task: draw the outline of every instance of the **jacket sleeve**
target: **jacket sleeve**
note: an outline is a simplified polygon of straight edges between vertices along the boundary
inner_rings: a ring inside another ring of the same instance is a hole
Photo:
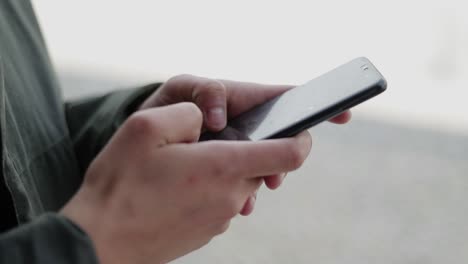
[[[143,101],[161,85],[161,83],[157,83],[135,89],[123,90],[116,91],[99,97],[87,98],[69,102],[65,104],[66,117],[69,130],[81,171],[84,173],[90,163],[104,146],[117,129],[136,109]]]
[[[4,234],[0,235],[0,263],[23,264],[49,264],[53,263],[82,264],[97,264],[98,262],[92,243],[85,233],[70,221],[61,215],[50,213],[41,216],[35,220],[12,230]]]

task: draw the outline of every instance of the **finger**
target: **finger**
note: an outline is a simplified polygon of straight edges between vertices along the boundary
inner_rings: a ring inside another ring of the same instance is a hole
[[[294,86],[288,85],[269,85],[245,82],[239,82],[227,80],[219,80],[226,87],[227,95],[227,110],[229,118],[232,118],[242,113],[279,95],[292,88]]]
[[[352,116],[351,111],[348,110],[342,113],[337,116],[334,117],[329,120],[330,122],[338,124],[343,124],[347,123],[350,120]]]
[[[216,157],[216,155],[206,155],[205,152],[216,153],[216,149],[205,147],[209,144],[199,143],[194,144],[173,144],[158,150],[155,157],[156,161],[160,157],[164,157],[169,160],[172,159],[179,159],[183,156],[183,167],[179,164],[169,164],[161,169],[160,173],[171,172],[174,176],[181,175],[189,175],[189,177],[183,177],[177,181],[193,186],[198,182],[203,182],[216,187],[222,197],[226,198],[231,206],[229,208],[230,213],[234,216],[240,213],[244,207],[246,202],[251,195],[257,192],[263,183],[263,177],[242,178],[229,177],[225,172],[229,167],[219,166],[219,160],[223,157]],[[233,164],[229,164],[231,168],[234,168]]]
[[[265,180],[262,178],[257,178],[259,179],[257,188],[256,188],[254,193],[248,197],[239,213],[240,214],[244,216],[247,216],[251,214],[252,213],[255,206],[257,195],[258,190],[263,182]]]
[[[149,98],[143,103],[140,109],[167,105],[179,102],[193,102],[202,110],[204,117],[204,123],[205,127],[212,131],[218,131],[223,129],[226,125],[226,102],[227,98],[225,85],[217,80],[192,75],[186,74],[173,77],[164,84]]]
[[[274,190],[278,188],[282,183],[283,182],[285,177],[286,177],[286,173],[282,173],[274,175],[264,177],[265,184],[269,189]]]
[[[164,106],[180,102],[191,102],[191,96],[193,88],[193,84],[196,77],[192,75],[186,74],[178,75],[171,78],[161,85],[151,96],[147,98],[139,108],[139,110],[148,109],[146,108]]]
[[[306,131],[294,137],[259,141],[254,142],[248,141],[210,141],[197,144],[194,148],[193,159],[211,160],[213,164],[212,169],[231,175],[239,175],[239,177],[245,177],[249,178],[275,174],[287,171],[291,171],[300,167],[310,151],[311,145],[311,135]]]
[[[237,213],[245,216],[251,213],[255,204],[256,198],[256,194],[263,183],[263,178],[258,177],[260,178],[246,179],[242,179],[241,182],[242,187],[239,189],[237,191],[240,203],[239,205],[239,209]]]
[[[128,129],[123,129],[128,136],[135,138],[142,139],[145,143],[151,143],[159,146],[163,146],[168,144],[177,143],[195,142],[199,139],[202,123],[202,114],[197,106],[192,103],[179,103],[177,104],[155,108],[151,108],[139,111],[129,117],[123,125]]]
[[[219,131],[223,129],[226,125],[227,121],[226,112],[226,100],[227,102],[226,93],[226,88],[221,82],[216,80],[199,77],[197,77],[195,83],[192,94],[192,99],[195,104],[202,110],[204,117],[204,124],[207,129],[211,131]]]
[[[248,198],[239,214],[246,216],[250,215],[253,211],[255,206],[256,198],[256,194],[253,195],[248,197]]]

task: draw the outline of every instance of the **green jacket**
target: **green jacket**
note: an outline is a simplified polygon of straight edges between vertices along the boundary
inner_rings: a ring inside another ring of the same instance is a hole
[[[2,159],[2,177],[0,177],[0,229],[0,263],[97,263],[92,244],[87,235],[69,221],[56,213],[71,197],[78,188],[88,165],[120,125],[139,103],[157,88],[157,84],[131,90],[124,90],[98,97],[63,103],[61,92],[32,8],[29,0],[0,0],[0,116]]]

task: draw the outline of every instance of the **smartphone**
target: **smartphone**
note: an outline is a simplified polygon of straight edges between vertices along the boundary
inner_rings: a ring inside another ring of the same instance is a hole
[[[371,62],[366,58],[362,57],[353,60],[319,77],[285,92],[279,96],[258,106],[244,113],[229,121],[226,128],[222,131],[217,133],[203,133],[201,140],[217,139],[234,140],[250,140],[254,141],[293,136],[302,131],[340,114],[348,109],[369,99],[385,91],[387,84],[386,80]]]

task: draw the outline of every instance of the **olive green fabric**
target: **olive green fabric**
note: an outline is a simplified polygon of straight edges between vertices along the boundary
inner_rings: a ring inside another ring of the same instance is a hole
[[[157,88],[158,84],[148,86],[138,89],[124,90],[99,97],[64,103],[57,80],[55,75],[31,5],[28,0],[0,0],[0,119],[2,151],[2,175],[0,183],[4,188],[0,188],[2,208],[0,223],[7,223],[9,217],[25,227],[17,227],[0,236],[0,263],[96,263],[91,241],[66,219],[55,213],[65,204],[78,188],[88,165],[124,120],[146,96]],[[12,211],[3,208],[15,208]]]
[[[160,82],[142,87],[138,89],[124,90],[98,97],[81,99],[66,103],[66,116],[70,137],[73,143],[79,164],[80,170],[82,175],[92,160],[105,144],[115,131],[136,108],[151,94],[160,86]]]
[[[0,241],[0,263],[11,264],[54,264],[58,263],[77,264],[93,264],[98,262],[90,246],[90,242],[86,234],[69,221],[61,216],[56,214],[46,214],[39,217],[31,223],[25,224],[3,235]]]

